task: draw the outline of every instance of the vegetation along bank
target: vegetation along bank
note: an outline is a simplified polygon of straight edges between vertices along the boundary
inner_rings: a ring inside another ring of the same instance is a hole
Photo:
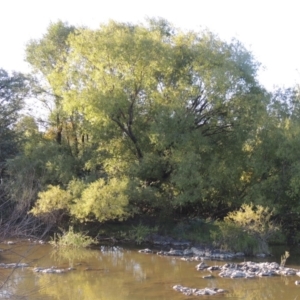
[[[142,24],[119,23],[112,21],[95,29],[71,26],[60,21],[49,25],[47,32],[40,39],[28,41],[25,57],[32,70],[30,74],[9,73],[0,69],[0,185],[1,235],[52,236],[61,229],[66,233],[70,225],[78,231],[87,230],[94,236],[107,234],[143,242],[149,234],[157,233],[215,245],[227,249],[249,253],[268,252],[268,242],[299,244],[300,179],[300,112],[299,91],[298,86],[267,92],[256,78],[259,64],[238,40],[226,42],[211,32],[182,31],[162,19],[151,19]],[[107,227],[119,229],[107,233]]]

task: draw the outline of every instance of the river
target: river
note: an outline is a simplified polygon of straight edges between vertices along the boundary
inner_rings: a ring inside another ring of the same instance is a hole
[[[72,250],[64,249],[56,250],[48,244],[36,244],[19,241],[14,245],[1,244],[0,263],[13,263],[20,262],[29,264],[29,267],[10,269],[0,268],[0,278],[2,285],[0,292],[0,298],[15,299],[49,299],[78,300],[150,300],[216,299],[272,300],[281,299],[300,299],[300,286],[295,285],[296,280],[300,280],[299,276],[281,276],[246,279],[238,279],[220,278],[217,272],[213,272],[213,278],[203,280],[203,276],[210,273],[206,271],[196,271],[195,267],[198,262],[187,262],[175,257],[163,257],[153,254],[146,254],[138,253],[138,249],[128,247],[120,251],[112,251],[100,252],[100,246],[94,249]],[[172,287],[177,284],[195,288],[214,287],[225,289],[227,293],[211,296],[186,296],[172,289]],[[69,268],[74,268],[66,273],[58,274],[46,274],[32,271],[34,267],[49,268],[53,266],[64,269]],[[300,253],[292,253],[287,262],[287,266],[300,269]],[[285,253],[283,249],[277,249],[277,254],[270,260],[280,262],[280,252]],[[206,261],[210,265],[223,265],[225,261]]]

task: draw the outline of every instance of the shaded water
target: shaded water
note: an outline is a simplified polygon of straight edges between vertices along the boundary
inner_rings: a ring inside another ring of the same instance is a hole
[[[280,276],[250,279],[231,279],[218,277],[218,272],[213,273],[214,279],[202,279],[210,272],[194,270],[197,262],[187,262],[171,257],[162,257],[152,254],[139,254],[136,249],[130,249],[119,252],[100,252],[100,248],[83,250],[53,250],[51,246],[46,244],[42,245],[19,242],[14,245],[0,245],[3,250],[0,257],[0,263],[25,262],[30,264],[29,268],[11,270],[0,269],[0,281],[7,280],[7,284],[0,290],[0,298],[5,298],[5,295],[12,294],[12,299],[65,299],[113,300],[184,299],[246,299],[250,300],[267,299],[300,299],[300,286],[296,286],[294,282],[300,278],[296,276],[284,277]],[[226,289],[228,293],[215,296],[185,296],[171,289],[176,284],[197,288],[214,287]],[[43,274],[33,272],[32,267],[45,267],[56,266],[62,268],[73,267],[76,269],[62,274]],[[300,254],[292,254],[286,266],[300,268]],[[206,261],[210,265],[224,264],[226,262]],[[280,262],[280,257],[273,257],[272,261]],[[277,251],[283,254],[284,248]]]

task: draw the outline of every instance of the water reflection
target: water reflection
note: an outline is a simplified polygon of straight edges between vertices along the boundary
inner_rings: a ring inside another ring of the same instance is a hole
[[[279,299],[297,299],[300,291],[298,287],[294,284],[295,278],[293,277],[279,277],[265,278],[261,278],[248,280],[235,281],[232,285],[232,289],[231,293],[226,295],[227,299],[228,298],[251,300]]]
[[[239,279],[219,278],[217,271],[212,279],[202,279],[203,276],[210,273],[206,271],[197,272],[195,268],[196,262],[186,262],[176,258],[159,256],[151,254],[140,254],[136,250],[108,251],[103,251],[99,248],[95,249],[54,249],[48,245],[34,245],[22,244],[15,248],[12,253],[4,252],[1,256],[1,262],[9,263],[19,261],[22,256],[22,262],[29,262],[31,267],[47,267],[56,266],[62,268],[72,267],[76,269],[63,274],[50,274],[34,273],[32,268],[17,269],[13,271],[4,269],[0,270],[1,278],[3,282],[8,278],[7,282],[0,292],[0,298],[4,298],[13,293],[13,299],[61,299],[117,300],[185,299],[186,297],[172,289],[172,285],[179,284],[190,287],[199,288],[209,287],[214,288],[222,288],[228,290],[227,294],[212,297],[216,299],[237,299],[256,300],[297,299],[300,290],[300,286],[296,286],[294,282],[300,278],[296,276],[286,277],[276,277],[245,279]],[[208,262],[209,265],[220,264],[225,262]],[[213,299],[208,296],[204,296],[200,299]],[[189,297],[189,299],[199,299],[199,297]],[[30,246],[32,251],[27,251]]]
[[[78,265],[80,264],[84,264],[88,261],[96,259],[98,259],[99,255],[99,251],[88,251],[85,249],[59,248],[55,248],[50,251],[50,256],[56,264],[60,267],[69,267],[74,268]]]

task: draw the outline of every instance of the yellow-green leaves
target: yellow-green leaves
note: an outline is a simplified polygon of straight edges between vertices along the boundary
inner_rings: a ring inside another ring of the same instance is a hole
[[[125,24],[112,21],[101,25],[99,29],[79,28],[75,31],[62,23],[51,25],[49,31],[40,42],[32,42],[28,49],[28,58],[46,77],[55,95],[55,106],[51,118],[57,142],[66,148],[58,148],[65,154],[57,157],[73,157],[75,164],[73,171],[64,172],[70,168],[61,168],[62,160],[48,160],[45,166],[48,173],[55,174],[62,173],[57,182],[72,194],[73,189],[65,179],[69,175],[86,183],[79,196],[74,197],[67,212],[78,220],[96,219],[101,221],[126,217],[128,204],[142,207],[145,202],[150,207],[171,207],[175,209],[180,206],[197,205],[199,210],[215,210],[226,211],[225,207],[230,202],[241,203],[249,181],[240,179],[243,173],[251,169],[247,162],[249,153],[243,150],[244,144],[252,138],[261,121],[259,111],[265,109],[264,93],[255,80],[256,64],[251,55],[238,42],[226,43],[210,32],[182,32],[163,20],[149,20],[148,24]],[[43,60],[49,57],[44,68]]]
[[[126,208],[129,202],[126,193],[127,181],[114,178],[107,182],[103,179],[98,180],[85,186],[78,181],[72,181],[69,185],[69,190],[64,190],[57,186],[49,186],[47,190],[39,193],[39,198],[35,206],[31,211],[32,214],[43,217],[51,215],[60,211],[60,214],[67,213],[73,216],[77,219],[83,221],[91,220],[95,219],[101,222],[112,219],[125,219],[128,215]]]
[[[266,254],[269,253],[268,245],[267,242],[276,232],[279,228],[271,219],[274,211],[267,207],[264,207],[260,205],[247,204],[243,204],[240,209],[229,213],[224,219],[224,222],[218,222],[219,232],[212,233],[216,238],[219,234],[219,240],[229,249],[237,251],[243,251],[248,254],[252,254],[256,252],[260,253],[262,252]]]
[[[267,235],[273,233],[277,228],[271,220],[273,212],[270,208],[259,205],[254,206],[253,204],[249,205],[244,203],[239,210],[229,213],[225,220],[227,222],[232,222],[241,227],[248,232],[252,234]]]
[[[100,221],[103,221],[111,219],[123,219],[127,217],[126,207],[128,204],[128,199],[126,195],[126,190],[127,182],[123,180],[118,180],[114,178],[106,183],[102,178],[96,181],[87,186],[87,187],[83,192],[80,199],[77,200],[71,211],[72,215],[81,220],[86,220],[90,218],[95,218]]]
[[[39,216],[37,215],[49,214],[54,211],[64,210],[68,210],[70,206],[72,200],[72,196],[69,192],[62,189],[58,186],[54,186],[50,185],[46,191],[42,192],[39,193],[38,198],[38,199],[35,206],[31,211],[34,215]]]

